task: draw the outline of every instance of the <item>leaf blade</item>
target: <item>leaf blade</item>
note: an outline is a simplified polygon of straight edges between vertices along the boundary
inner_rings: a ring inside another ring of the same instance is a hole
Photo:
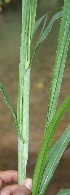
[[[33,36],[34,36],[38,28],[43,20],[47,15],[46,13],[45,15],[44,15],[39,19],[35,22],[35,24],[33,32]]]
[[[48,127],[47,130],[44,135],[41,147],[39,152],[37,161],[36,166],[34,171],[33,182],[33,190],[32,195],[38,195],[40,187],[40,183],[41,183],[42,176],[46,162],[46,158],[47,158],[50,146],[52,142],[53,137],[57,126],[62,117],[70,105],[70,96],[68,96],[61,105],[53,118]]]
[[[65,131],[64,131],[60,137],[52,147],[49,152],[48,157],[48,163],[45,164],[47,164],[44,172],[42,180],[40,189],[40,193],[38,194],[42,195],[44,194],[47,187],[49,183],[56,168],[63,153],[65,149],[70,141],[70,124],[69,124]]]
[[[69,1],[65,1],[63,12],[63,14],[60,27],[59,38],[57,50],[55,62],[53,73],[51,85],[49,100],[48,112],[47,115],[46,123],[45,132],[47,128],[47,127],[49,124],[52,118],[55,113],[56,108],[57,104],[58,98],[60,91],[61,84],[64,71],[65,64],[67,55],[68,46],[70,38],[70,1],[68,0]]]
[[[38,19],[35,23],[33,32],[33,36],[34,36],[37,30],[44,18],[48,17],[49,14],[56,11],[62,10],[62,7],[58,8],[57,8],[47,12],[48,13],[44,15]],[[42,30],[42,32],[43,32],[43,31]]]
[[[2,92],[5,99],[5,103],[6,102],[8,106],[11,111],[12,115],[14,119],[14,120],[17,130],[18,131],[18,125],[17,120],[17,116],[12,104],[9,98],[6,90],[1,82],[0,83],[0,89]],[[18,132],[18,133],[19,133],[20,132]]]
[[[56,13],[52,18],[49,24],[42,34],[40,34],[39,38],[34,47],[33,50],[30,61],[30,66],[31,66],[36,53],[38,48],[42,42],[42,41],[46,40],[45,39],[48,35],[55,21],[61,17],[62,15],[62,11],[61,11],[57,13]]]

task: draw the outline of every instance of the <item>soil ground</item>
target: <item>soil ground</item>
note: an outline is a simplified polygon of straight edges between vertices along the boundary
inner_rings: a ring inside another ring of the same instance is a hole
[[[35,164],[37,156],[41,143],[45,121],[48,104],[48,99],[53,67],[55,58],[55,54],[58,37],[59,21],[56,22],[53,28],[47,39],[43,43],[40,48],[36,56],[31,72],[31,84],[30,107],[30,129],[29,152],[29,157],[27,169],[27,176],[32,177]],[[21,23],[21,5],[22,4],[18,3],[13,6],[7,6],[0,15],[0,82],[2,82],[5,87],[12,102],[16,110],[16,103],[18,83],[18,77],[19,55],[20,45]],[[17,137],[14,123],[10,112],[5,103],[2,93],[0,91],[0,170],[13,169],[17,169],[17,157],[18,159],[17,150]],[[69,188],[70,186],[70,146],[69,144],[63,155],[61,159],[58,167],[56,170],[53,178],[49,185],[48,189],[46,193],[48,195],[54,195],[62,188]],[[62,102],[70,93],[70,70],[69,63],[70,59],[69,50],[68,55],[65,71],[59,98],[58,107]],[[70,120],[70,110],[68,110],[57,129],[53,143],[54,143],[61,133],[67,126]],[[50,3],[47,7],[45,1],[39,1],[38,5],[37,16],[38,18],[46,12],[46,11],[51,9]],[[35,35],[35,41],[39,33],[40,29],[39,29],[37,34]]]

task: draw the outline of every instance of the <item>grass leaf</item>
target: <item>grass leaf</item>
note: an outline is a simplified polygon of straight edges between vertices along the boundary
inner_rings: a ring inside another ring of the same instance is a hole
[[[51,121],[47,129],[47,130],[44,135],[42,142],[41,148],[38,155],[38,159],[37,160],[35,169],[33,179],[33,190],[32,195],[38,195],[40,188],[40,186],[42,178],[43,172],[45,167],[46,161],[50,147],[50,146],[52,142],[52,140],[54,136],[54,134],[56,130],[56,128],[62,117],[70,105],[70,96],[66,98],[61,105]]]
[[[34,36],[38,28],[43,20],[47,15],[49,13],[46,14],[36,21],[35,24],[34,28],[33,35]]]
[[[65,131],[64,131],[60,137],[52,147],[49,152],[48,157],[48,163],[46,163],[46,168],[45,168],[43,176],[41,185],[40,189],[41,189],[39,194],[42,195],[44,194],[47,187],[49,183],[56,168],[63,153],[65,149],[70,141],[70,124],[69,124]]]
[[[37,43],[38,45],[45,40],[51,29],[55,21],[61,17],[62,15],[62,11],[61,11],[57,13],[52,17],[52,18],[49,24],[45,30],[44,31],[39,38],[38,42]]]
[[[45,40],[49,33],[55,21],[61,17],[62,15],[62,11],[61,11],[57,13],[52,17],[52,18],[49,24],[45,29],[43,32],[44,33],[41,33],[38,39],[38,40],[35,45],[33,49],[32,56],[31,54],[30,66],[31,66],[36,53],[38,48],[43,41]]]
[[[53,12],[62,10],[62,7],[58,7],[60,8],[57,8],[47,12],[48,13],[44,15],[36,21],[34,26],[33,35],[34,36],[38,28],[43,20],[43,19],[47,19],[48,15]],[[45,22],[45,21],[44,20],[44,22]],[[43,27],[43,29],[44,29],[44,28]],[[42,30],[42,32],[43,32],[43,31]],[[40,35],[41,35],[41,34],[40,33]]]
[[[50,122],[52,118],[55,113],[58,99],[59,94],[62,80],[65,64],[66,60],[68,47],[70,38],[70,0],[67,1],[65,0],[64,5],[62,18],[60,28],[59,37],[57,50],[55,63],[53,73],[51,85],[49,100],[48,113],[47,115],[46,128]]]
[[[14,119],[14,120],[17,130],[18,131],[17,117],[16,113],[11,102],[9,98],[6,90],[1,82],[0,83],[0,89],[2,92],[4,96],[6,102],[8,106],[11,111],[12,115]],[[19,133],[20,132],[18,132],[18,133]]]

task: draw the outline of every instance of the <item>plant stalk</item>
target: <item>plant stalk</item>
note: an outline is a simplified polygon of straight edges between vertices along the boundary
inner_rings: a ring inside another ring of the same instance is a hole
[[[22,0],[22,30],[21,39],[20,56],[19,73],[19,77],[18,92],[17,109],[17,119],[19,132],[18,133],[18,183],[20,184],[26,177],[26,168],[28,157],[28,152],[29,134],[29,103],[30,85],[30,48],[33,31],[34,27],[36,12],[37,0],[32,0],[34,1],[28,0]]]
[[[30,71],[29,67],[30,57],[30,32],[29,28],[30,22],[29,24],[30,16],[30,8],[28,0],[22,0],[22,30],[21,39],[20,56],[19,73],[19,80],[18,93],[17,110],[17,118],[19,130],[18,143],[18,183],[20,184],[26,177],[26,168],[28,157],[28,147],[29,129],[29,100],[30,82]]]
[[[29,68],[25,74],[24,79],[24,87],[23,94],[24,92],[23,97],[24,95],[23,106],[22,104],[23,108],[23,114],[22,112],[23,121],[20,127],[21,134],[21,138],[19,135],[18,140],[18,183],[21,183],[26,177],[26,168],[28,157],[28,151],[29,135],[29,98],[30,82],[30,70]]]

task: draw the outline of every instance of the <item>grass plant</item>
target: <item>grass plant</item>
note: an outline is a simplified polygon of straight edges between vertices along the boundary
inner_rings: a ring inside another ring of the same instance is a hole
[[[61,86],[64,70],[67,54],[70,37],[70,0],[64,0],[64,6],[56,9],[57,10],[52,10],[43,16],[37,21],[35,22],[37,4],[37,0],[22,0],[22,26],[21,43],[20,52],[19,75],[18,92],[17,105],[17,111],[16,113],[11,103],[7,94],[6,90],[2,84],[1,82],[0,84],[0,88],[2,91],[6,101],[12,113],[15,123],[18,135],[18,183],[21,183],[26,177],[26,168],[28,157],[29,132],[29,107],[30,85],[30,75],[31,69],[35,55],[41,43],[45,40],[52,28],[55,21],[61,18],[58,43],[57,48],[56,57],[53,71],[49,98],[48,111],[46,115],[46,119],[44,133],[42,141],[42,143],[38,156],[33,176],[33,178],[32,195],[43,195],[45,192],[51,180],[55,170],[64,151],[70,141],[70,123],[64,132],[62,133],[60,137],[52,147],[51,146],[57,126],[63,116],[67,110],[70,106],[70,96],[69,96],[62,102],[61,106],[60,106],[57,111],[57,104]],[[41,23],[42,22],[43,22],[43,26],[39,36],[31,51],[31,46],[32,40],[37,30]],[[62,190],[58,193],[57,194],[61,195],[65,194],[70,194],[70,189]],[[46,21],[50,14],[51,11],[52,13],[52,17],[48,25],[47,27],[46,25]]]

